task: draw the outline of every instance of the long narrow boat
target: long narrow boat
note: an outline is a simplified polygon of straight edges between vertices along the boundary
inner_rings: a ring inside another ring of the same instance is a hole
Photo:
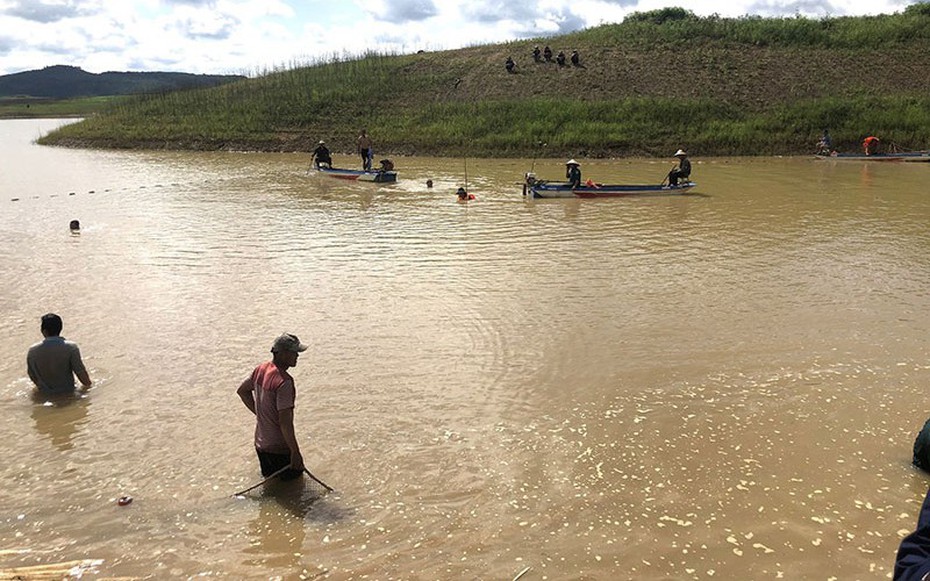
[[[546,182],[537,180],[532,176],[528,175],[523,187],[523,194],[536,198],[600,198],[634,196],[658,196],[681,195],[696,187],[696,183],[689,181],[674,186],[652,185],[588,184],[573,188],[568,184],[560,182]]]
[[[829,155],[815,155],[816,159],[836,161],[863,161],[886,162],[930,162],[930,151],[916,151],[912,152],[882,153],[867,155],[863,153],[842,153],[834,152]]]
[[[333,168],[329,168],[325,166],[321,166],[318,170],[321,174],[340,179],[368,182],[383,183],[392,183],[397,181],[397,171],[373,170],[356,170]]]

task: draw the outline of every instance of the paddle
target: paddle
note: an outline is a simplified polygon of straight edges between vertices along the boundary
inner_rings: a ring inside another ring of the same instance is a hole
[[[545,148],[548,144],[544,142],[541,141],[537,142],[538,147],[534,153],[534,156],[531,167],[531,173],[535,171],[535,165],[537,158],[539,154],[539,148]]]
[[[671,167],[669,171],[661,183],[660,186],[664,186],[669,185],[669,180],[671,171],[675,169],[675,167],[679,164],[675,163],[671,166]]]
[[[467,156],[463,155],[464,177],[464,187],[466,192],[468,192],[467,173]]]

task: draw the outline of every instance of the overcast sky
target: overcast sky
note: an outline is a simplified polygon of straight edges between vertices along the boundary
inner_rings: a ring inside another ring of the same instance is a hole
[[[91,72],[120,71],[176,71],[198,73],[251,74],[340,55],[356,55],[368,50],[404,53],[457,48],[470,45],[560,34],[606,23],[620,22],[629,13],[679,5],[702,16],[716,13],[722,16],[762,15],[846,16],[898,12],[918,0],[713,0],[672,1],[650,0],[167,0],[0,0],[0,75],[62,64],[77,66]]]

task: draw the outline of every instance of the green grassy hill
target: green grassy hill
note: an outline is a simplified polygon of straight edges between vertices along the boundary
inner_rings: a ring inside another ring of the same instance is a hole
[[[280,71],[210,89],[185,91],[121,102],[105,114],[63,128],[43,139],[44,143],[85,146],[309,151],[319,138],[326,139],[336,151],[351,151],[359,128],[366,127],[375,140],[378,155],[406,154],[496,156],[531,156],[544,141],[550,154],[580,156],[666,156],[680,146],[698,155],[791,154],[809,152],[824,126],[829,128],[838,147],[852,150],[866,134],[878,134],[884,142],[913,149],[930,148],[930,4],[920,3],[894,15],[824,19],[702,18],[677,8],[631,15],[623,23],[603,26],[564,36],[411,55],[376,55]],[[582,67],[532,62],[531,50],[547,43],[555,52],[579,50]],[[510,55],[517,63],[516,74],[505,72],[504,61]]]

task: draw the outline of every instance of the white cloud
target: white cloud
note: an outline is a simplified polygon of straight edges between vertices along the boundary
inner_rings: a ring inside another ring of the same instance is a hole
[[[12,0],[5,3],[2,10],[5,14],[28,21],[43,23],[51,23],[66,19],[99,13],[101,9],[99,2],[84,0]]]

